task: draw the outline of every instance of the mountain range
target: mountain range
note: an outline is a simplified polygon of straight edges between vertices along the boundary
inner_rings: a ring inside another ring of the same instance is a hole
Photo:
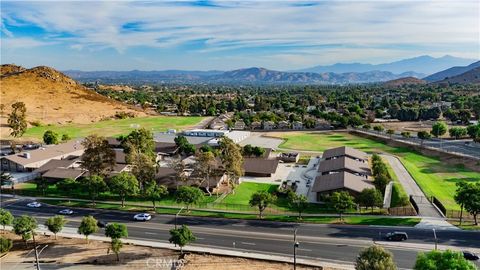
[[[464,66],[479,60],[460,58],[447,55],[437,58],[426,55],[416,57],[393,62],[374,65],[373,64],[351,63],[339,63],[327,66],[314,66],[314,67],[296,70],[298,72],[313,72],[317,73],[330,72],[338,73],[355,72],[365,72],[378,70],[381,71],[387,71],[396,74],[407,72],[412,72],[424,74],[422,77],[435,73],[454,66]]]
[[[423,79],[429,82],[433,82],[442,80],[459,75],[460,75],[471,70],[475,68],[480,67],[480,61],[478,61],[466,66],[457,66],[449,68],[426,77]]]

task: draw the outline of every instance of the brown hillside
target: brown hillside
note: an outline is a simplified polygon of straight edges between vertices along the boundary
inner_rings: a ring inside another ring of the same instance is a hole
[[[145,113],[132,107],[105,97],[79,84],[72,79],[54,69],[49,67],[41,66],[30,69],[25,69],[21,67],[12,65],[1,65],[2,75],[0,81],[0,101],[5,107],[4,115],[9,113],[11,106],[14,102],[21,101],[25,103],[27,108],[27,121],[39,121],[45,124],[54,124],[71,122],[78,123],[87,123],[114,116],[116,112],[120,111],[131,112],[138,116],[143,116]],[[4,124],[4,116],[1,123]]]
[[[435,83],[448,84],[480,84],[480,67],[478,67],[473,69],[459,75],[444,79],[444,80]]]
[[[426,84],[426,81],[413,77],[403,77],[405,78],[401,78],[393,80],[388,81],[383,84],[386,86],[393,87],[397,87],[409,85],[417,85]]]

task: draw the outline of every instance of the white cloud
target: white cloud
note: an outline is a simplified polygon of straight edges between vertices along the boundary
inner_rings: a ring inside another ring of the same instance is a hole
[[[6,2],[2,9],[2,20],[11,25],[36,25],[49,34],[52,41],[67,43],[69,47],[79,50],[113,48],[122,53],[133,47],[171,48],[204,40],[204,46],[190,49],[207,55],[228,51],[251,50],[268,47],[272,54],[300,63],[307,61],[312,54],[320,56],[326,61],[332,59],[344,59],[346,55],[352,59],[364,59],[366,53],[377,53],[382,56],[391,57],[408,54],[435,53],[430,47],[437,47],[436,51],[480,57],[479,40],[479,1],[408,1],[311,1],[316,5],[294,6],[295,1],[259,1],[247,2],[220,1],[212,3],[225,7],[204,7],[190,4],[185,1],[179,3],[163,2],[135,2],[125,1],[87,2],[73,1],[51,2]],[[15,46],[22,42],[5,42],[7,47]],[[466,53],[464,44],[475,50]],[[330,44],[338,44],[333,50]],[[125,25],[132,26],[125,30]]]

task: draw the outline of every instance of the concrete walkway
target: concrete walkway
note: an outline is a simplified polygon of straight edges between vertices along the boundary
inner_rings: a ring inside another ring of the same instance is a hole
[[[393,156],[387,155],[382,155],[390,164],[394,172],[397,176],[399,181],[404,188],[406,193],[410,196],[412,196],[414,200],[417,204],[419,211],[418,215],[422,217],[428,217],[441,218],[443,217],[435,207],[428,200],[423,192],[409,173],[398,158]]]

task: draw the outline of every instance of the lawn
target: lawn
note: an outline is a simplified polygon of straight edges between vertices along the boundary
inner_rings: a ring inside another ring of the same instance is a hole
[[[204,119],[204,117],[157,116],[133,118],[115,120],[108,120],[85,124],[49,125],[29,128],[23,136],[24,138],[28,138],[41,140],[45,131],[47,130],[51,130],[60,134],[67,134],[73,138],[84,137],[91,134],[95,134],[103,136],[116,136],[128,133],[136,128],[145,128],[154,132],[161,131],[165,131],[170,128],[179,130],[188,128],[194,126]]]
[[[278,189],[279,185],[269,184],[257,183],[247,182],[243,182],[236,188],[234,194],[230,194],[221,202],[228,204],[234,204],[249,205],[249,201],[252,195],[253,194],[260,191],[266,191],[270,193],[274,192]]]
[[[460,210],[460,206],[454,202],[453,197],[456,188],[455,183],[459,181],[467,181],[476,182],[480,181],[480,173],[469,170],[460,165],[451,165],[445,164],[435,157],[428,157],[403,147],[391,147],[381,142],[361,137],[346,133],[335,133],[290,132],[286,133],[276,133],[276,135],[286,140],[279,147],[284,149],[317,151],[321,152],[329,148],[341,146],[349,146],[370,153],[376,152],[393,154],[399,157],[406,168],[428,197],[433,196],[437,197],[444,205],[449,210]]]

